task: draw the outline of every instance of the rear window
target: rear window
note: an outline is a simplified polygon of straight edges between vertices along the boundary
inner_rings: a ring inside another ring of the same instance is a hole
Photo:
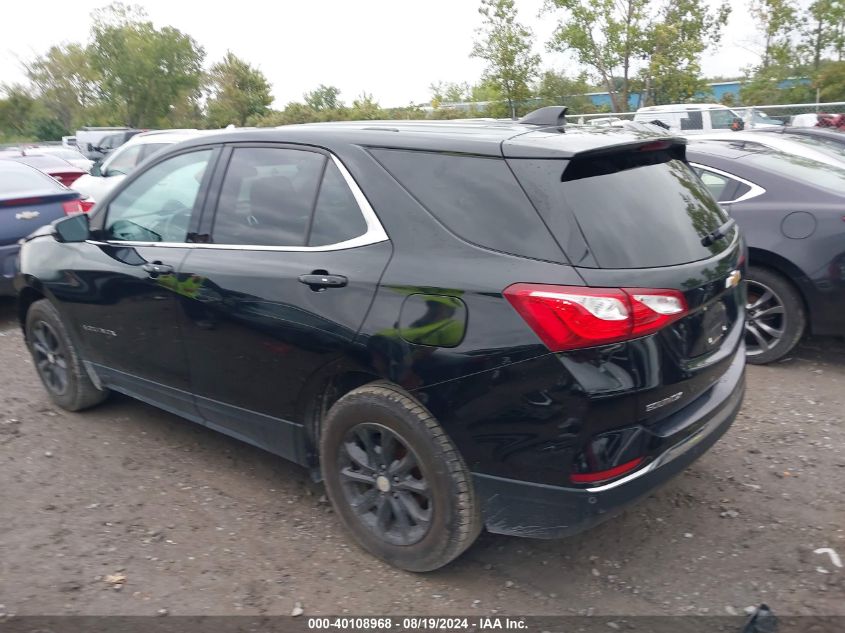
[[[371,153],[425,209],[452,232],[468,242],[502,252],[549,261],[564,261],[562,252],[543,223],[504,160],[498,158],[428,152],[382,149],[371,149]]]
[[[807,158],[782,152],[781,151],[756,151],[743,156],[743,160],[758,167],[785,178],[810,183],[814,186],[839,194],[845,194],[845,170]]]
[[[730,236],[706,247],[701,244],[702,238],[727,221],[727,217],[707,189],[687,165],[668,151],[629,152],[585,159],[563,160],[540,160],[518,159],[510,161],[518,177],[530,182],[526,188],[558,240],[566,245],[574,225],[583,235],[597,265],[603,268],[645,268],[677,265],[708,258],[724,250],[732,240]],[[568,252],[577,262],[582,258]]]
[[[18,195],[29,191],[34,192],[43,192],[46,190],[64,190],[64,187],[52,178],[32,168],[22,167],[5,168],[0,164],[0,196],[12,194]]]

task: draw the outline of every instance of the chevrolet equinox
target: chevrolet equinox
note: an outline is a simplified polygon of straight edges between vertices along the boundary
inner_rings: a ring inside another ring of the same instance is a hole
[[[354,122],[229,131],[185,141],[151,157],[88,213],[69,216],[37,231],[23,243],[18,277],[19,318],[39,376],[55,404],[73,412],[98,404],[116,390],[301,464],[323,481],[339,520],[361,547],[395,566],[414,571],[434,570],[460,555],[484,528],[497,533],[549,539],[569,535],[595,525],[683,470],[722,436],[736,416],[744,393],[744,248],[738,231],[687,164],[683,140],[635,130],[565,128],[540,113],[521,122]]]

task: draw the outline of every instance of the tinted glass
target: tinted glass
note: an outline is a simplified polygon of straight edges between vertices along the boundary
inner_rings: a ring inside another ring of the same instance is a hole
[[[139,160],[142,148],[139,144],[122,149],[114,155],[105,167],[106,171],[106,175],[125,175],[131,172]]]
[[[371,150],[379,162],[438,220],[459,237],[475,244],[496,250],[534,258],[560,261],[563,255],[503,159],[396,150]]]
[[[723,195],[728,186],[731,182],[731,180],[725,177],[706,170],[699,170],[699,174],[704,184],[713,197],[720,201],[724,201],[726,199]]]
[[[304,246],[309,224],[325,159],[322,154],[306,151],[268,147],[264,148],[237,148],[233,151],[220,194],[212,234],[214,243],[267,246]]]
[[[145,171],[118,194],[109,204],[105,227],[107,238],[111,240],[153,242],[185,242],[191,216],[206,169],[213,150],[204,150],[176,156],[163,161]]]
[[[141,145],[142,148],[140,156],[138,161],[139,163],[170,145],[169,143],[149,143]]]
[[[351,191],[334,162],[329,160],[319,193],[309,240],[309,246],[319,246],[339,243],[360,236],[366,232],[367,226],[360,209]]]
[[[662,152],[638,152],[601,157],[591,160],[553,161],[562,167],[555,172],[548,168],[552,161],[513,160],[514,168],[520,179],[532,180],[529,191],[559,241],[567,245],[574,226],[584,237],[597,264],[604,268],[637,268],[670,266],[708,258],[727,247],[732,239],[721,240],[708,247],[701,246],[701,238],[727,221],[727,217],[701,182],[686,164]],[[567,251],[567,255],[574,261],[581,261],[581,254]],[[538,182],[541,175],[545,176],[545,183]]]

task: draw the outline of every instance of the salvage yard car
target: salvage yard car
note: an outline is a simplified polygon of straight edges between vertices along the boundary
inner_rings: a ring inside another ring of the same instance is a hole
[[[562,131],[562,113],[533,116],[529,122],[358,122],[233,131],[194,138],[157,153],[86,214],[71,217],[35,232],[23,245],[18,280],[20,321],[38,373],[55,404],[72,411],[93,407],[117,390],[292,460],[321,477],[340,521],[362,548],[400,568],[423,572],[443,566],[470,546],[483,527],[495,533],[544,538],[567,536],[595,525],[681,472],[721,437],[737,415],[744,393],[744,247],[739,232],[686,162],[684,140],[606,128]]]

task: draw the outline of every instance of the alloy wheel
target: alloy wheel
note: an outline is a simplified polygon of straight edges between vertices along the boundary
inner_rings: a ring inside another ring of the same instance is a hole
[[[418,542],[426,535],[431,524],[433,505],[432,492],[415,454],[395,432],[384,426],[372,423],[362,423],[353,427],[346,435],[340,449],[339,460],[340,479],[346,500],[364,525],[378,537],[394,545],[408,546]]]
[[[754,280],[747,280],[748,301],[746,309],[747,315],[745,330],[746,349],[749,356],[755,356],[763,353],[775,347],[781,340],[786,329],[787,317],[783,301],[775,291],[766,285]]]
[[[68,387],[68,366],[64,351],[56,332],[49,324],[43,321],[37,321],[32,330],[32,347],[36,368],[48,389],[57,395],[62,395]]]

